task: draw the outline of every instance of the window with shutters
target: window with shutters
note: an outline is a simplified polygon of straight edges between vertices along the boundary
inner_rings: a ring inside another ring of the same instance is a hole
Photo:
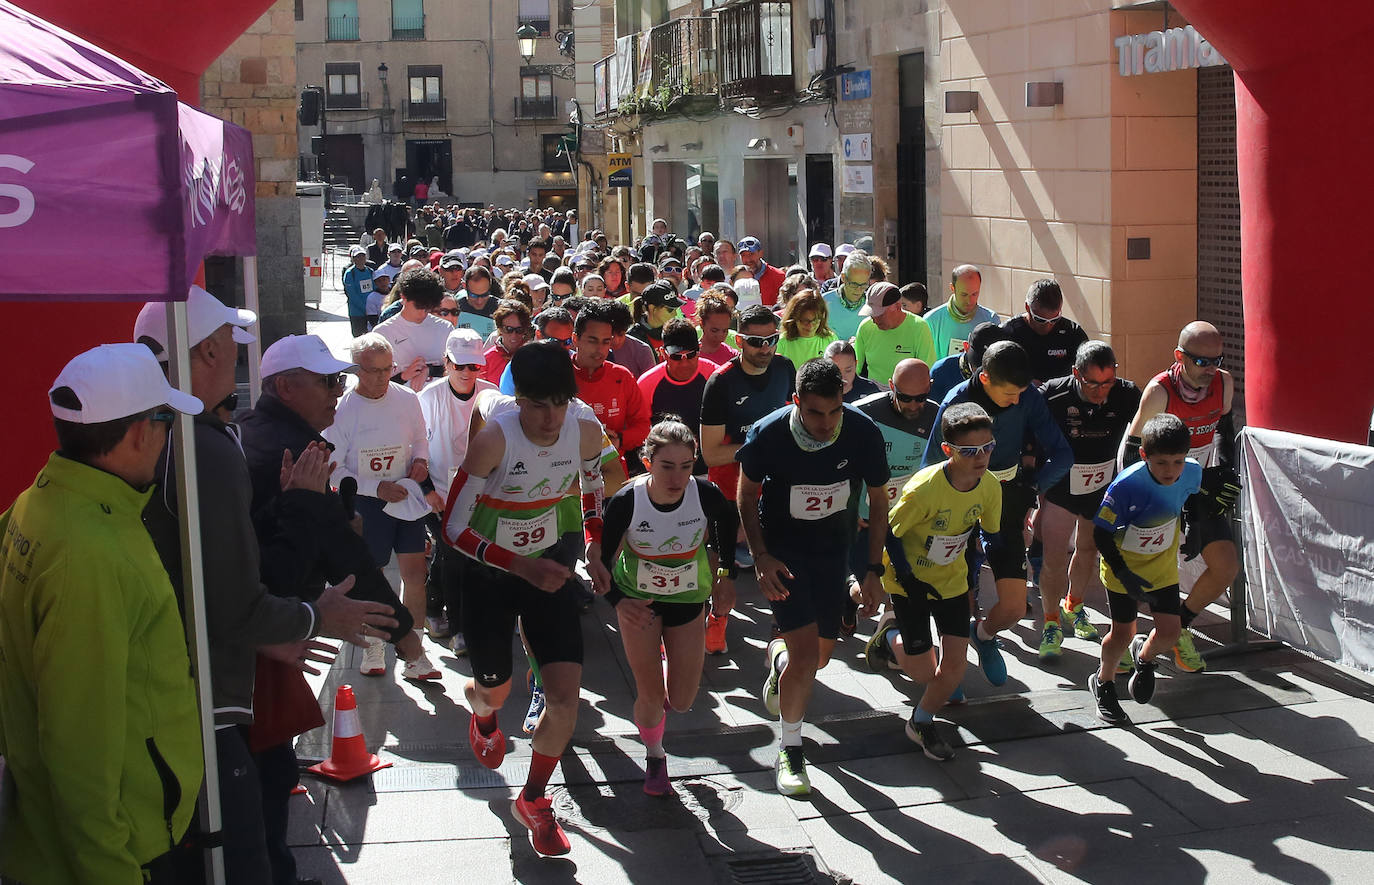
[[[326,108],[335,109],[360,108],[364,106],[360,83],[360,63],[329,63],[325,64],[326,84]]]

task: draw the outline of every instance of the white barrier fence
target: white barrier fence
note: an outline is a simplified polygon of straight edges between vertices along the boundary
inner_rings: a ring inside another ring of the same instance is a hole
[[[1364,671],[1374,672],[1374,448],[1247,426],[1240,435],[1239,470],[1245,487],[1241,508],[1249,624],[1255,631],[1325,659]]]

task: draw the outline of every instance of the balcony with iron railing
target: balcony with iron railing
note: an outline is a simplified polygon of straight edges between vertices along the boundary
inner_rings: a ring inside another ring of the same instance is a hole
[[[423,14],[416,16],[393,16],[391,22],[391,39],[395,41],[423,41],[425,37],[425,16]]]
[[[690,95],[705,95],[714,93],[718,87],[715,23],[711,17],[682,17],[651,28],[649,42],[652,61],[649,91],[654,94],[666,88],[670,97]]]
[[[753,98],[792,94],[795,89],[792,62],[792,3],[775,0],[745,0],[739,3],[719,9],[717,13],[717,43],[720,62],[720,95],[726,99]]]
[[[358,41],[360,37],[360,18],[356,16],[349,16],[333,16],[327,18],[327,41]]]
[[[555,118],[557,111],[557,100],[555,96],[541,97],[533,97],[517,96],[514,100],[514,115],[516,120],[547,120]]]
[[[442,121],[446,119],[446,98],[441,98],[436,101],[421,102],[403,101],[403,121]]]
[[[359,93],[325,93],[325,109],[329,111],[342,110],[361,110],[369,108],[369,95],[366,91]]]

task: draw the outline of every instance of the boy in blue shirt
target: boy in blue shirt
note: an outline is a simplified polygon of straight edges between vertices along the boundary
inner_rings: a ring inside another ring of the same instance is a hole
[[[1116,665],[1129,645],[1133,667],[1128,689],[1135,702],[1147,703],[1154,693],[1154,656],[1171,651],[1181,631],[1178,565],[1179,521],[1188,497],[1199,491],[1203,468],[1188,456],[1190,433],[1178,416],[1160,413],[1147,422],[1142,433],[1141,460],[1119,474],[1108,488],[1094,522],[1094,542],[1101,556],[1101,578],[1107,589],[1112,626],[1102,643],[1100,668],[1087,679],[1102,721],[1115,725],[1130,723],[1118,700],[1114,682]],[[1135,623],[1139,603],[1148,604],[1155,627],[1148,636],[1136,636]]]
[[[367,301],[373,290],[373,270],[367,266],[367,252],[363,247],[354,245],[350,250],[351,266],[346,269],[342,276],[342,284],[346,297],[351,330],[354,338],[367,332]]]

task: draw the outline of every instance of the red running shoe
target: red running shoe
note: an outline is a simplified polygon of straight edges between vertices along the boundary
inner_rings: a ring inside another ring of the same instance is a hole
[[[672,791],[671,783],[667,769],[667,759],[663,757],[646,757],[646,771],[643,789],[646,794],[652,796],[663,796]]]
[[[493,770],[499,768],[506,753],[506,739],[499,727],[495,729],[489,734],[484,735],[478,725],[477,716],[473,714],[470,720],[469,736],[470,744],[478,761],[486,767]]]
[[[712,655],[723,655],[727,653],[726,636],[726,630],[729,620],[729,616],[717,616],[713,614],[708,614],[705,632],[705,652]]]
[[[559,856],[567,854],[570,850],[570,842],[554,817],[551,806],[551,802],[546,796],[531,800],[526,800],[523,789],[511,805],[514,817],[530,830],[532,845],[536,852],[545,856]]]

